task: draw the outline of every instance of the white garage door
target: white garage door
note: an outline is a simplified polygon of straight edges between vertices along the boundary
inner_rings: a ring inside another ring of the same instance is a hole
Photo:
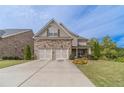
[[[56,49],[56,60],[59,60],[68,59],[69,55],[68,57],[69,52],[68,54],[68,49]]]
[[[39,52],[39,56],[40,60],[52,60],[52,49],[40,49]]]

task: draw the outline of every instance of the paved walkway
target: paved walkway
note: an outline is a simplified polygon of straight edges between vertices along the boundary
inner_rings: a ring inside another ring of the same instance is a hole
[[[14,66],[2,69],[0,69],[0,86],[10,86],[27,87],[43,87],[47,86],[52,87],[71,87],[75,86],[77,87],[81,87],[85,86],[86,87],[90,87],[94,86],[85,75],[83,75],[75,65],[70,62],[66,61],[51,61],[47,62],[43,61],[34,61],[32,62],[31,62]]]

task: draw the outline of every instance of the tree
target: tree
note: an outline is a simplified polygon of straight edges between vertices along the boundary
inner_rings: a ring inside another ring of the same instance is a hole
[[[109,36],[105,36],[102,41],[101,46],[102,44],[103,48],[108,48],[112,49],[116,48],[116,43],[112,41],[112,40]]]
[[[93,58],[97,60],[98,58],[99,60],[100,55],[101,57],[100,50],[100,45],[98,39],[94,38],[92,38],[88,43],[88,44],[91,48],[91,50]]]
[[[24,59],[27,60],[31,60],[32,54],[31,53],[31,49],[29,45],[27,45],[24,49]]]
[[[95,43],[99,41],[95,38],[92,38],[88,43],[91,47],[92,48],[93,48]]]
[[[116,42],[115,44],[109,36],[105,36],[102,41],[101,46],[101,52],[102,56],[106,56],[108,58],[112,59],[116,57],[117,57],[116,44]]]
[[[116,49],[117,51],[117,57],[124,57],[124,48],[118,48]]]
[[[92,55],[94,52],[94,44],[99,41],[95,38],[92,38],[88,43],[88,44],[91,48]]]
[[[93,52],[94,50],[93,55],[94,59],[98,60],[101,54],[100,53],[100,49],[99,42],[94,42],[94,45]]]

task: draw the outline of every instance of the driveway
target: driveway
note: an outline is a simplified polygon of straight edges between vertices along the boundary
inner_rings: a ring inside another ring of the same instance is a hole
[[[74,87],[72,86],[79,87],[90,87],[94,86],[89,80],[75,65],[68,61],[33,61],[31,62],[22,64],[6,68],[0,69],[0,86],[8,86],[13,87],[11,86],[26,87],[44,87],[46,86],[53,87],[51,86],[56,87]]]

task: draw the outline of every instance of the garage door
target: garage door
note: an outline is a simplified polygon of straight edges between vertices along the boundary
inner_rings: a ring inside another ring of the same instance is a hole
[[[52,49],[40,49],[39,52],[39,56],[40,60],[52,60]]]
[[[69,49],[56,49],[56,60],[59,60],[68,59],[69,56],[67,55],[69,55],[68,50]]]

